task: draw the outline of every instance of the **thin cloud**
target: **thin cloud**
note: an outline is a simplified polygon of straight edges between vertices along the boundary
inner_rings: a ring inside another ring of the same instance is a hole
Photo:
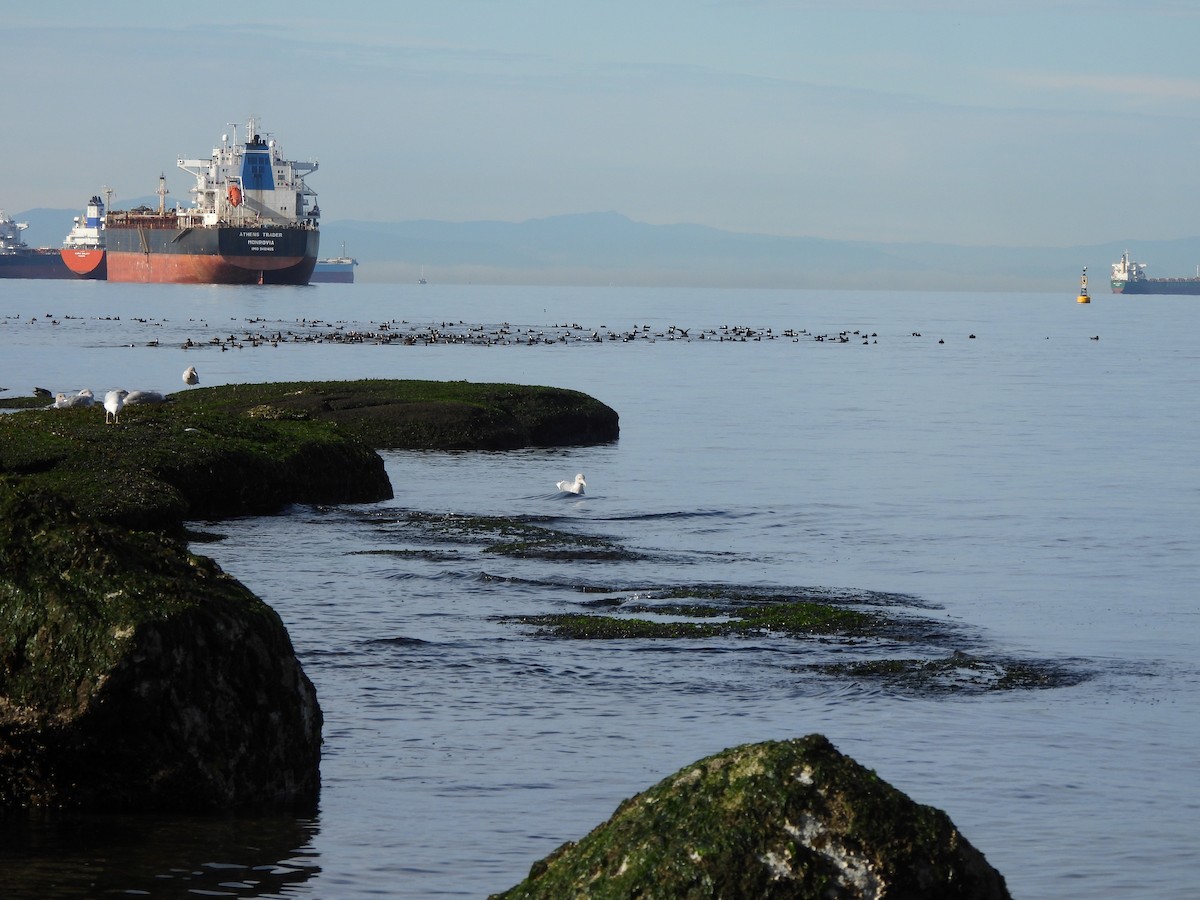
[[[914,0],[900,8],[894,0],[714,0],[715,7],[754,7],[766,9],[787,9],[805,12],[866,12],[914,15],[939,14],[981,18],[1029,15],[1100,15],[1114,14],[1127,17],[1132,13],[1128,0],[1009,0],[1004,5],[982,4],[975,0]],[[1134,11],[1138,17],[1162,16],[1191,18],[1200,17],[1200,10],[1193,0],[1143,0]]]
[[[1070,91],[1083,91],[1110,96],[1116,95],[1144,101],[1165,102],[1200,100],[1200,80],[1140,75],[1123,76],[1119,75],[1095,75],[1078,73],[1020,72],[1007,74],[1005,79],[1012,83],[1041,90]]]

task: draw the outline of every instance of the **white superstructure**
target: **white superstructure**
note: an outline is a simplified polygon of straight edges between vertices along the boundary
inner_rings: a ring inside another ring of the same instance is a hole
[[[305,177],[318,169],[317,161],[304,162],[284,159],[275,137],[258,133],[256,121],[252,118],[247,125],[247,140],[243,143],[237,142],[235,125],[232,141],[227,133],[208,159],[177,159],[177,166],[194,177],[197,183],[189,192],[193,197],[193,208],[177,211],[181,217],[194,218],[197,224],[214,225],[220,222],[317,226],[319,215],[315,192],[306,186]]]

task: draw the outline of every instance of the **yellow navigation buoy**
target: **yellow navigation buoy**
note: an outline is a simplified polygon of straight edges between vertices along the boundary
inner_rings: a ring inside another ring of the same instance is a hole
[[[1077,303],[1090,303],[1090,298],[1088,294],[1087,282],[1086,265],[1082,271],[1080,289],[1077,299]]]

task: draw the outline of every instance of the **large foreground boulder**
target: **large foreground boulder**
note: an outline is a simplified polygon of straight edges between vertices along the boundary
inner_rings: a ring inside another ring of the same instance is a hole
[[[506,900],[580,898],[790,898],[876,900],[1002,900],[1010,897],[1003,878],[938,809],[918,804],[833,747],[822,735],[811,735],[803,739],[739,746],[699,761],[622,804],[612,817],[577,843],[568,843],[534,866],[528,879],[500,896]]]
[[[261,808],[312,810],[318,798],[322,715],[312,685],[300,667],[284,625],[274,611],[209,560],[190,554],[183,543],[159,533],[135,531],[75,516],[63,498],[0,484],[0,806],[57,806],[101,810],[219,810]]]

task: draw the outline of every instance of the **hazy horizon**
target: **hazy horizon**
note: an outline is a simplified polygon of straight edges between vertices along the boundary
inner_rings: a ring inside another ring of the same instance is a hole
[[[324,2],[268,0],[216,17],[207,9],[115,0],[103,6],[68,1],[7,12],[0,50],[19,83],[1,101],[8,130],[0,209],[81,208],[89,195],[113,187],[115,204],[152,193],[162,172],[175,200],[186,203],[190,179],[174,167],[178,158],[201,158],[253,115],[290,157],[320,161],[310,179],[327,221],[520,221],[606,209],[649,224],[693,223],[735,233],[877,242],[933,242],[972,246],[1076,246],[1135,237],[1156,241],[1191,234],[1200,178],[1191,158],[1200,140],[1200,78],[1192,58],[1200,8],[1174,0],[1149,0],[1135,9],[1109,0],[1006,1],[922,0],[901,11],[877,0],[664,0],[596,6],[528,0],[506,4],[348,1],[333,11]]]

